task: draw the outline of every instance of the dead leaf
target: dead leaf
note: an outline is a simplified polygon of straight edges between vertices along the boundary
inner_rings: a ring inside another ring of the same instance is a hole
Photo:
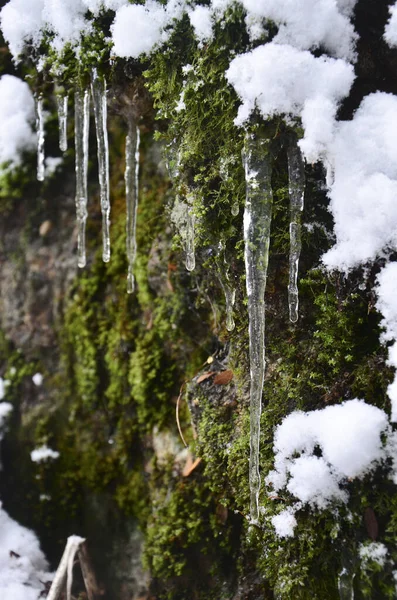
[[[366,507],[364,514],[364,521],[367,532],[369,537],[374,541],[378,538],[379,530],[377,519],[374,510],[370,507]]]
[[[228,508],[222,504],[218,504],[216,508],[216,515],[219,521],[224,525],[228,517]]]
[[[233,378],[233,371],[229,370],[227,370],[219,373],[215,376],[214,380],[214,384],[217,385],[225,385],[229,383]]]
[[[198,458],[193,461],[191,454],[189,454],[186,463],[182,472],[182,476],[184,477],[188,477],[196,468],[200,463],[202,459]]]
[[[197,383],[202,383],[200,382],[204,381],[209,378],[215,375],[215,372],[206,372],[197,378]]]

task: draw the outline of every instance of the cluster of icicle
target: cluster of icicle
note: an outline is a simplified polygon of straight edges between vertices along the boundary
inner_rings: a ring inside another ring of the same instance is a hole
[[[77,257],[78,267],[83,268],[86,264],[86,249],[85,238],[88,197],[88,164],[90,113],[90,100],[92,96],[96,128],[100,196],[100,201],[102,216],[103,262],[110,261],[110,199],[109,176],[109,152],[107,126],[107,96],[106,81],[93,69],[91,81],[91,89],[76,89],[74,96],[75,130],[76,211],[78,228]],[[139,141],[140,143],[139,129],[131,118],[128,122],[128,131],[126,141],[126,163],[125,176],[127,217],[126,226],[127,233],[126,250],[128,265],[127,290],[131,294],[134,289],[133,271],[136,255],[136,225],[138,197]],[[40,94],[36,97],[37,127],[37,179],[43,182],[45,175],[45,140],[43,98]],[[64,153],[68,146],[67,135],[68,96],[57,91],[57,100],[59,123],[59,147]]]
[[[249,328],[250,386],[250,460],[249,465],[250,511],[251,522],[255,524],[259,523],[259,507],[260,473],[259,467],[260,451],[260,422],[262,407],[262,396],[265,372],[265,297],[269,252],[273,197],[272,190],[272,159],[268,140],[247,132],[243,154],[243,163],[245,171],[246,193],[244,216],[245,265],[248,302]],[[298,269],[301,247],[301,214],[303,209],[305,180],[304,165],[301,153],[295,140],[288,148],[288,160],[290,211],[290,245],[288,294],[290,319],[292,323],[298,321]]]
[[[253,134],[247,134],[243,154],[246,184],[246,195],[244,215],[245,262],[249,320],[249,346],[251,383],[250,392],[250,457],[249,472],[251,521],[256,524],[259,520],[259,502],[260,480],[259,462],[260,440],[260,423],[265,366],[265,297],[272,211],[272,159],[267,140]],[[94,70],[92,74],[91,89],[77,89],[74,96],[75,128],[76,208],[78,228],[78,267],[84,267],[86,263],[85,235],[88,195],[87,186],[90,109],[90,95],[93,100],[97,142],[100,197],[102,216],[103,260],[108,263],[110,256],[109,154],[107,128],[107,93],[105,80]],[[294,323],[298,320],[298,268],[301,249],[301,215],[303,210],[305,179],[303,159],[298,145],[294,140],[287,150],[288,162],[290,206],[290,246],[288,295],[290,320]],[[127,218],[126,223],[127,238],[126,247],[128,264],[127,291],[131,294],[134,290],[133,269],[137,253],[136,230],[138,199],[139,152],[140,135],[135,120],[129,118],[126,142],[126,158],[125,181]],[[195,236],[194,213],[190,194],[183,202],[179,197],[179,221],[184,224],[180,229],[186,253],[186,268],[190,271],[195,268],[194,240]],[[224,245],[219,243],[218,264],[219,277],[226,299],[226,326],[229,331],[234,330],[233,308],[235,300],[235,289],[231,281],[226,259]],[[38,140],[37,157],[37,177],[41,182],[44,178],[44,132],[43,99],[41,95],[36,99]],[[59,119],[60,148],[64,152],[67,148],[67,96],[59,94],[57,98]],[[179,161],[169,171],[178,170]],[[233,204],[232,215],[239,212]]]

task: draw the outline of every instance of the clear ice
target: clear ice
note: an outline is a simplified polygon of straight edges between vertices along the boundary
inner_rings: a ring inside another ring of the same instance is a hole
[[[100,189],[100,197],[102,216],[103,256],[103,262],[109,262],[110,258],[110,210],[109,187],[109,155],[107,125],[107,96],[106,83],[105,79],[99,76],[95,68],[92,73],[92,77],[91,84],[95,119],[96,129],[98,160],[99,181]]]
[[[85,267],[86,261],[85,233],[87,214],[87,206],[88,198],[87,185],[88,163],[89,139],[90,96],[88,88],[85,90],[76,90],[75,95],[75,161],[76,183],[76,209],[78,228],[78,266],[81,268]]]
[[[44,149],[45,139],[44,123],[43,106],[43,95],[36,96],[36,119],[37,141],[37,181],[44,181],[45,175],[45,153]]]
[[[192,206],[188,203],[186,210],[186,236],[185,240],[186,256],[185,263],[187,271],[193,271],[195,268],[195,217]]]
[[[250,511],[251,521],[256,524],[259,520],[259,502],[260,480],[259,464],[260,436],[260,421],[262,405],[262,396],[265,371],[265,294],[269,251],[273,196],[271,183],[272,165],[267,140],[247,133],[243,155],[243,163],[245,171],[246,193],[244,216],[245,264],[248,302],[249,327],[250,387],[250,458],[249,465]]]
[[[237,201],[232,204],[231,211],[232,216],[237,216],[239,213],[239,205],[238,201]]]
[[[68,102],[68,95],[59,93],[58,92],[57,97],[58,116],[59,128],[59,147],[61,151],[65,152],[68,146],[67,133]]]
[[[338,579],[338,588],[339,596],[340,600],[354,600],[354,573],[350,572],[347,568],[344,567],[339,574]]]
[[[235,325],[233,311],[236,295],[236,290],[231,281],[228,262],[226,258],[225,250],[225,246],[223,242],[219,242],[218,255],[216,260],[219,280],[225,296],[226,310],[226,329],[230,332],[234,331]]]
[[[289,267],[288,301],[289,305],[289,317],[291,322],[296,323],[298,319],[299,298],[298,285],[298,276],[299,262],[301,250],[301,217],[304,205],[305,177],[304,161],[299,147],[295,141],[290,144],[287,151],[288,157],[289,191],[290,203],[290,244]]]
[[[125,171],[126,203],[127,214],[126,223],[126,245],[128,265],[127,288],[128,293],[134,292],[134,279],[133,270],[136,257],[137,246],[136,237],[136,227],[138,203],[139,181],[139,158],[140,132],[134,121],[130,119],[128,125],[128,132],[126,140],[126,166]]]

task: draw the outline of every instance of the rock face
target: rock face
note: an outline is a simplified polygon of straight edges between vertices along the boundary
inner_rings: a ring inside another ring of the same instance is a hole
[[[54,203],[59,200],[55,224],[47,220],[38,225],[37,214],[29,227],[26,222],[31,218],[31,212],[38,210],[29,206],[29,202],[35,203],[33,199],[22,200],[20,205],[15,207],[14,215],[1,219],[0,289],[0,326],[5,335],[28,356],[35,355],[42,350],[57,351],[57,338],[55,324],[61,320],[63,303],[71,284],[77,273],[76,262],[74,254],[75,230],[74,201],[71,195],[53,199]]]

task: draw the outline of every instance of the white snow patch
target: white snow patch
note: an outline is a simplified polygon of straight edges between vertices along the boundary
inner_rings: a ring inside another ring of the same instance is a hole
[[[179,19],[182,15],[185,7],[184,0],[171,0],[165,7],[153,0],[149,0],[143,5],[126,5],[117,10],[115,19],[111,29],[114,46],[113,50],[116,55],[125,58],[137,58],[142,54],[148,54],[158,45],[165,42],[168,38],[171,32],[170,26],[175,19]]]
[[[346,271],[366,261],[373,260],[388,246],[397,244],[397,168],[395,139],[397,139],[397,97],[391,94],[378,92],[365,97],[351,121],[339,122],[336,127],[335,136],[328,148],[328,159],[334,171],[334,180],[329,193],[331,201],[330,206],[335,222],[336,245],[324,255],[322,260],[328,268],[335,268]]]
[[[33,532],[18,524],[2,509],[0,504],[0,596],[2,600],[38,600],[44,587],[42,582],[48,581],[52,578],[48,571],[48,564],[40,549],[38,540]]]
[[[49,459],[56,459],[60,456],[59,452],[53,450],[49,448],[45,445],[33,450],[31,453],[31,461],[38,463],[45,461]]]
[[[355,76],[352,65],[342,60],[325,57],[316,58],[309,51],[301,51],[289,45],[281,45],[272,42],[261,46],[232,60],[226,76],[242,100],[235,123],[240,126],[247,120],[254,109],[258,108],[265,119],[278,114],[303,118],[306,135],[301,143],[302,150],[309,161],[319,160],[332,138],[335,116],[339,102],[348,95]]]
[[[383,317],[381,325],[385,329],[380,338],[384,342],[395,341],[389,348],[389,358],[388,363],[397,370],[397,263],[388,263],[381,271],[378,275],[377,280],[378,284],[376,290],[378,298],[377,303],[377,309],[382,313]],[[394,380],[388,387],[388,395],[392,403],[391,418],[391,422],[397,422],[397,375]]]
[[[372,470],[386,458],[386,451],[382,444],[381,434],[389,430],[387,415],[382,410],[367,404],[362,400],[356,399],[308,413],[295,412],[286,417],[276,430],[274,446],[275,454],[275,470],[270,472],[265,481],[277,491],[285,488],[303,503],[322,509],[326,508],[331,501],[346,502],[348,498],[347,492],[341,487],[349,478],[362,477]],[[316,448],[321,451],[321,456],[315,455]]]
[[[273,41],[279,44],[289,44],[301,50],[308,50],[323,47],[332,55],[349,60],[355,59],[354,46],[357,36],[351,23],[347,17],[338,10],[338,6],[334,0],[242,0],[242,4],[247,10],[249,15],[261,17],[272,21],[280,28]]]
[[[364,567],[367,563],[371,561],[375,562],[382,567],[384,567],[386,562],[388,551],[387,547],[383,543],[379,542],[371,542],[364,544],[360,544],[359,551],[359,555]]]
[[[194,29],[195,34],[199,41],[202,42],[206,41],[212,37],[212,11],[210,7],[198,5],[188,13],[191,24]]]
[[[276,534],[280,537],[292,537],[294,534],[294,530],[297,524],[296,519],[294,515],[294,510],[289,508],[283,511],[277,515],[272,517],[271,522],[276,531]]]
[[[36,135],[32,129],[32,123],[34,123],[35,113],[34,100],[28,85],[19,78],[9,75],[3,75],[0,79],[0,164],[11,168],[20,165],[22,152],[26,150],[34,150],[36,142]]]
[[[57,169],[63,162],[63,158],[61,157],[46,157],[45,160],[45,173],[47,177],[49,177],[53,175]]]
[[[43,375],[40,373],[35,373],[32,377],[32,379],[33,383],[37,386],[41,386],[43,382]]]
[[[397,46],[397,1],[395,4],[389,7],[390,18],[385,28],[384,37],[385,41],[387,42],[389,46],[393,47]]]

